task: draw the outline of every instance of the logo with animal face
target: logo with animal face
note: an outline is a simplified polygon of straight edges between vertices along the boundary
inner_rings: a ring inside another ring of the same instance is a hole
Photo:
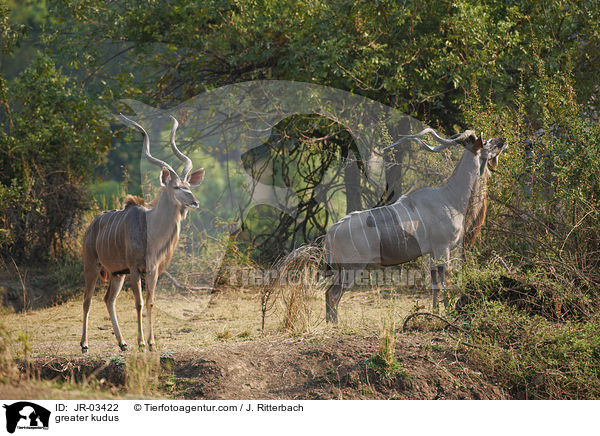
[[[48,429],[51,412],[45,408],[32,402],[21,401],[23,402],[17,402],[10,405],[4,405],[6,418],[6,428],[8,433],[14,433],[16,429]]]

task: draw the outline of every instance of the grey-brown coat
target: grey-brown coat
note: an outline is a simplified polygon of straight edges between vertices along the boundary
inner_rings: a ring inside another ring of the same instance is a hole
[[[83,330],[80,344],[84,354],[88,348],[88,321],[91,302],[97,279],[105,274],[108,278],[109,285],[104,299],[110,316],[117,341],[123,351],[128,347],[121,334],[115,310],[116,299],[123,285],[125,275],[129,274],[135,300],[138,325],[138,344],[142,349],[145,345],[142,323],[142,312],[144,304],[141,289],[141,278],[145,276],[148,326],[148,343],[150,350],[155,345],[152,314],[155,287],[159,276],[169,264],[178,241],[181,222],[186,216],[188,209],[198,207],[198,202],[189,188],[201,184],[204,176],[204,169],[200,169],[190,174],[193,162],[178,150],[175,144],[175,134],[178,124],[173,117],[173,127],[171,133],[171,146],[175,155],[186,163],[180,177],[167,163],[153,157],[150,153],[148,135],[141,125],[121,115],[121,119],[139,129],[144,134],[144,155],[147,160],[161,168],[160,179],[162,189],[152,208],[148,208],[140,201],[128,195],[123,209],[104,212],[94,219],[85,233],[83,244],[85,291],[83,306]]]
[[[416,139],[429,150],[438,151],[453,145],[461,145],[466,149],[453,173],[442,186],[419,189],[401,197],[394,204],[352,213],[335,224],[328,231],[325,240],[329,266],[338,269],[337,280],[328,288],[326,296],[326,321],[337,322],[337,307],[344,290],[352,286],[354,279],[353,269],[362,269],[366,264],[393,265],[405,263],[428,253],[432,259],[443,264],[432,267],[431,272],[434,308],[437,308],[437,293],[439,288],[443,289],[450,250],[458,245],[465,235],[465,227],[469,232],[468,237],[472,238],[481,227],[485,213],[485,180],[489,166],[497,166],[497,158],[503,149],[504,139],[490,139],[485,142],[472,131],[468,131],[449,139],[442,139],[429,128],[415,135],[408,135],[404,139]],[[426,133],[432,133],[441,145],[432,149],[419,139]],[[473,216],[465,220],[468,208]]]

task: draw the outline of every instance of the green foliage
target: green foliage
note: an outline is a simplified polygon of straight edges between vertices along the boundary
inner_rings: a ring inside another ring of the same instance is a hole
[[[543,56],[555,73],[569,63],[577,66],[577,81],[583,101],[589,100],[595,85],[588,74],[599,54],[598,7],[592,2],[553,1],[547,6],[534,1],[505,2],[492,1],[476,4],[462,0],[450,3],[434,1],[380,2],[345,0],[328,1],[246,0],[178,1],[141,3],[134,1],[109,3],[88,0],[73,2],[51,2],[51,11],[60,19],[53,43],[68,53],[71,64],[119,87],[133,98],[151,89],[156,104],[188,97],[215,86],[254,79],[283,79],[317,83],[351,91],[397,107],[427,122],[442,125],[449,130],[464,123],[459,106],[469,99],[467,92],[475,85],[497,106],[512,103],[512,95],[523,81],[530,93],[529,78],[535,75],[535,55]],[[116,70],[104,61],[124,50],[118,57],[123,64]],[[126,77],[133,66],[138,69],[135,77]],[[74,27],[76,31],[66,34],[61,30]],[[115,48],[114,41],[124,44]]]
[[[25,1],[13,0],[4,0],[11,12],[9,16],[10,21],[14,23],[19,23],[25,25],[30,28],[41,28],[44,24],[47,18],[47,4],[46,0],[29,0]]]
[[[4,114],[9,118],[8,128],[0,138],[0,163],[3,169],[0,178],[0,220],[3,230],[0,236],[0,250],[3,255],[9,254],[20,259],[44,258],[52,253],[59,254],[65,236],[72,231],[82,213],[89,205],[84,186],[88,182],[108,143],[107,130],[103,124],[101,111],[74,83],[56,69],[52,60],[45,56],[40,56],[33,64],[15,79],[8,90],[11,111]]]
[[[172,105],[208,89],[235,82],[260,79],[286,79],[326,85],[357,93],[400,109],[450,133],[465,128],[481,128],[488,135],[504,135],[510,140],[510,158],[502,160],[503,176],[495,193],[514,206],[522,205],[513,193],[523,187],[512,182],[523,179],[537,165],[543,172],[543,154],[547,152],[569,166],[563,170],[556,166],[557,191],[562,196],[552,201],[559,207],[543,212],[549,217],[566,209],[566,191],[572,191],[582,170],[588,175],[597,173],[593,122],[588,120],[598,111],[593,70],[600,56],[600,11],[594,2],[551,1],[547,5],[530,0],[507,2],[494,0],[476,4],[466,0],[444,3],[436,1],[376,2],[347,0],[321,1],[253,0],[169,1],[107,3],[91,0],[72,2],[50,2],[49,9],[56,20],[51,41],[59,57],[85,77],[84,83],[109,102],[113,96],[139,98],[155,106]],[[534,158],[529,161],[523,157],[522,141],[542,126],[553,139],[534,146]],[[297,139],[333,133],[307,126],[284,129],[290,138],[283,144],[292,147]],[[311,239],[313,231],[323,231],[323,212],[309,209],[303,222],[312,223],[313,229],[302,229],[302,238]],[[280,243],[298,237],[284,217],[276,216],[282,228],[270,233]],[[350,137],[322,145],[321,156],[334,155],[352,146]],[[255,240],[275,255],[281,248],[272,241]],[[561,128],[552,120],[561,119],[570,126]],[[586,226],[595,218],[592,212],[580,226]],[[577,144],[587,141],[584,153],[579,153]],[[577,222],[591,209],[587,208],[575,216]],[[568,238],[569,243],[578,241],[574,234]],[[297,162],[310,162],[303,154]],[[254,219],[255,228],[266,227]],[[326,164],[337,165],[336,158]]]
[[[196,94],[225,84],[258,79],[286,79],[326,85],[357,93],[399,109],[449,133],[468,128],[507,138],[508,150],[501,155],[499,169],[490,180],[488,218],[473,260],[463,272],[471,303],[467,311],[484,350],[471,355],[518,394],[527,398],[597,397],[597,321],[593,314],[600,308],[600,182],[600,136],[597,71],[600,54],[600,9],[597,2],[562,0],[539,2],[531,0],[473,2],[332,0],[224,0],[122,1],[77,0],[48,2],[51,17],[43,36],[51,39],[54,61],[43,56],[11,84],[0,79],[0,110],[5,133],[0,138],[0,251],[30,258],[59,243],[87,206],[83,188],[108,144],[96,102],[54,67],[53,61],[63,63],[97,101],[110,103],[117,98],[137,98],[157,107],[173,106]],[[276,130],[285,140],[268,150],[277,180],[297,189],[305,206],[300,227],[258,210],[227,250],[238,253],[233,262],[251,263],[245,250],[235,252],[240,241],[261,248],[254,258],[271,259],[290,241],[310,239],[324,231],[328,219],[313,195],[318,179],[353,150],[350,136],[310,115],[283,121]],[[43,8],[20,8],[21,23],[9,21],[6,6],[0,26],[2,54],[10,56],[29,27],[37,29]],[[183,249],[173,265],[182,272],[202,252],[196,240],[182,240]],[[393,367],[393,343],[388,332],[373,364]],[[116,192],[114,182],[98,187],[110,195]],[[114,152],[110,158],[118,169],[125,159]],[[207,189],[207,204],[213,204],[217,189]],[[218,255],[204,259],[216,271]],[[227,225],[232,217],[215,217]],[[208,251],[220,254],[217,244]],[[214,187],[221,181],[207,180]]]
[[[596,318],[583,323],[574,323],[570,322],[560,325],[553,324],[539,316],[532,316],[499,302],[489,302],[478,306],[472,313],[471,327],[477,342],[482,347],[472,349],[468,358],[484,371],[498,380],[508,389],[515,398],[526,399],[596,399],[600,394],[600,324]]]
[[[498,262],[495,266],[488,264],[484,267],[473,265],[467,268],[463,283],[466,291],[460,302],[460,316],[469,320],[470,340],[479,348],[469,348],[468,359],[483,372],[493,377],[515,398],[526,399],[596,399],[600,394],[600,322],[595,314],[598,306],[597,294],[584,289],[566,288],[557,278],[555,271],[536,266],[510,274]]]
[[[525,294],[519,299],[530,311],[552,319],[586,319],[598,310],[600,283],[600,229],[597,224],[600,211],[600,187],[597,176],[600,171],[600,125],[592,116],[589,106],[578,103],[575,74],[568,69],[554,73],[551,60],[535,57],[536,71],[530,82],[533,93],[521,86],[514,100],[515,108],[509,110],[475,102],[465,112],[468,119],[479,129],[507,138],[509,149],[501,157],[501,170],[494,175],[490,189],[491,203],[478,255],[485,266],[485,259],[496,258],[500,254],[511,270],[509,288],[515,288]],[[494,281],[489,285],[501,293],[505,286]]]

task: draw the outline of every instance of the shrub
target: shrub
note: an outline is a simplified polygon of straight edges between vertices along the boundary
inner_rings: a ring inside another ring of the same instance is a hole
[[[85,187],[109,142],[109,130],[103,126],[101,108],[88,97],[69,79],[57,70],[52,60],[41,54],[32,64],[12,82],[7,91],[10,106],[5,106],[5,117],[9,120],[4,134],[0,135],[0,166],[3,170],[0,174],[0,255],[11,255],[19,260],[38,259],[60,254],[65,239],[78,223],[81,215],[90,205]]]
[[[473,339],[482,347],[469,349],[469,359],[483,371],[497,380],[516,398],[525,399],[597,399],[600,395],[600,320],[594,318],[584,323],[570,322],[559,324],[550,322],[542,317],[529,315],[525,312],[500,302],[486,302],[477,305],[477,310],[473,311],[472,326]]]

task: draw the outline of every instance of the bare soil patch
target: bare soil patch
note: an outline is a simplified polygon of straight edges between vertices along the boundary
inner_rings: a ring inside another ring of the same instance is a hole
[[[161,356],[160,392],[167,397],[187,399],[507,399],[507,393],[475,369],[466,364],[460,351],[451,349],[452,345],[445,337],[436,334],[424,333],[402,335],[397,338],[396,357],[406,372],[388,378],[368,365],[369,359],[377,350],[377,338],[335,337],[322,338],[312,337],[295,338],[280,334],[252,341],[215,344],[197,352],[182,352]],[[72,358],[46,358],[35,359],[33,366],[41,378],[48,379],[83,380],[92,377],[106,380],[107,386],[124,387],[126,377],[126,368],[123,359],[106,359],[90,357]]]

